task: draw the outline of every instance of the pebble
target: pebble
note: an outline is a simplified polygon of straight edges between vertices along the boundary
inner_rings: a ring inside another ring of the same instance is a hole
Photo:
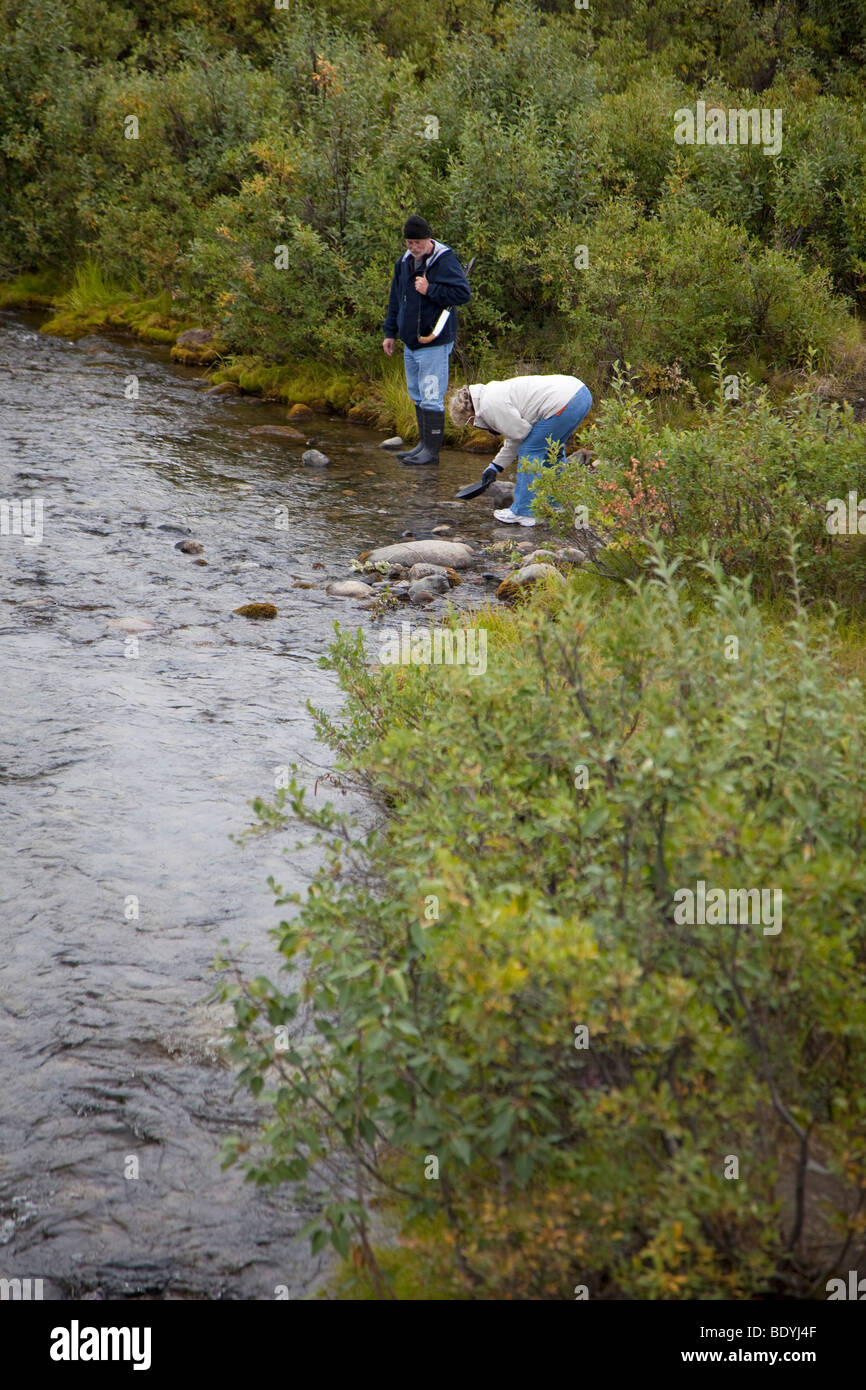
[[[399,436],[394,436],[382,441],[378,446],[383,449],[398,449],[404,447],[404,440]]]
[[[410,601],[414,601],[412,593],[426,591],[432,594],[442,594],[448,591],[450,587],[447,575],[443,574],[433,574],[413,581],[410,585],[409,593]]]
[[[309,467],[325,467],[329,465],[331,461],[328,456],[316,449],[308,449],[302,456],[302,463]]]
[[[454,528],[448,524],[441,524],[433,528],[431,534],[434,536],[449,534]]]
[[[446,572],[446,567],[429,563],[419,562],[411,566],[408,572],[408,576],[411,581],[419,580],[429,576],[438,575],[445,576]]]
[[[266,602],[255,602],[238,607],[234,612],[249,619],[272,619],[277,617],[278,611],[274,604]]]
[[[266,424],[250,428],[249,434],[270,437],[281,437],[294,440],[305,441],[306,437],[292,426],[284,425],[272,425]]]
[[[346,580],[332,583],[327,586],[327,592],[334,596],[365,599],[371,597],[373,592],[372,587],[359,580]]]
[[[426,587],[428,581],[422,580],[410,585],[408,595],[410,603],[417,606],[424,605],[433,601],[435,594],[430,588]]]
[[[186,554],[197,555],[203,553],[204,548],[202,544],[194,540],[187,539],[177,542],[174,548]]]
[[[111,630],[129,633],[143,633],[154,630],[156,626],[152,621],[131,615],[108,620],[107,627]]]

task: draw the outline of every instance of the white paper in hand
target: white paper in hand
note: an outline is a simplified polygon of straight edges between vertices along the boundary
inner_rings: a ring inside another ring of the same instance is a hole
[[[442,331],[448,319],[450,312],[450,307],[442,311],[429,337],[435,339]]]

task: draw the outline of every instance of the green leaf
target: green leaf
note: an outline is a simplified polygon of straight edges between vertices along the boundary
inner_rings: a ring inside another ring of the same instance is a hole
[[[452,1151],[466,1166],[470,1165],[472,1158],[472,1151],[467,1139],[462,1137],[458,1137],[450,1140],[450,1147]]]
[[[590,837],[596,834],[607,822],[609,818],[609,809],[603,805],[594,807],[583,819],[581,823],[581,829],[584,836]]]
[[[337,1226],[331,1233],[331,1242],[336,1250],[343,1258],[347,1258],[350,1252],[351,1244],[349,1232],[342,1226]]]
[[[514,1170],[516,1178],[521,1187],[525,1186],[529,1181],[534,1170],[534,1159],[527,1153],[521,1153],[517,1157],[514,1163]]]

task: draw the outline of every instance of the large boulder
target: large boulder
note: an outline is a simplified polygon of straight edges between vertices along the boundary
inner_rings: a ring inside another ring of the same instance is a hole
[[[514,483],[501,479],[494,481],[482,496],[487,500],[501,506],[510,506],[514,496]]]
[[[474,561],[475,553],[467,544],[437,538],[420,540],[404,541],[374,549],[369,554],[370,561],[374,565],[381,561],[391,564],[399,564],[411,567],[419,561],[456,570],[468,568]]]
[[[210,329],[194,328],[185,331],[179,335],[171,349],[170,355],[173,360],[184,365],[210,365],[219,359],[221,348]]]
[[[561,584],[565,582],[563,576],[554,566],[544,563],[527,563],[516,573],[510,576],[499,585],[496,597],[502,600],[514,599],[540,580],[545,579],[553,579]]]

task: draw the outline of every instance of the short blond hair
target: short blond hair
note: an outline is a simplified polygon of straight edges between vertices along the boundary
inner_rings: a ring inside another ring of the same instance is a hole
[[[451,419],[455,426],[462,427],[466,425],[474,418],[475,408],[469,386],[463,386],[454,392],[449,401],[449,411]]]

